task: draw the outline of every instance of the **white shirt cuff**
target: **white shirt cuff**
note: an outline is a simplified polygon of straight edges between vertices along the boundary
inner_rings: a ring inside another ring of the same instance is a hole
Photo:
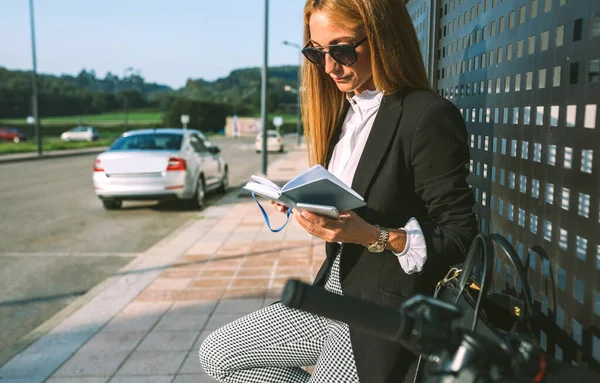
[[[406,232],[406,244],[404,249],[401,253],[392,252],[397,256],[402,269],[408,274],[418,273],[422,271],[427,258],[427,252],[425,239],[421,228],[417,220],[413,216],[402,229]]]

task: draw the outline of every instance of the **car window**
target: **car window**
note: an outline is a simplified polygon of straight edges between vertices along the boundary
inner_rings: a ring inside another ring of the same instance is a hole
[[[268,137],[278,138],[276,137],[280,136],[275,132],[268,132]]]
[[[194,134],[190,135],[190,143],[194,150],[200,153],[206,152],[208,151],[203,141],[198,135]]]
[[[180,150],[182,142],[182,135],[175,134],[155,133],[157,134],[152,133],[148,134],[138,134],[130,136],[121,137],[111,146],[109,150]]]

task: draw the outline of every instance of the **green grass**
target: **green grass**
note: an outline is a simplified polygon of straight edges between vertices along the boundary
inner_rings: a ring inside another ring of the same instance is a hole
[[[80,142],[64,142],[57,138],[44,138],[42,147],[43,151],[63,150],[70,149],[77,149],[95,147],[102,147],[109,146],[114,140],[114,138],[101,138],[95,141],[89,142],[84,141]],[[35,140],[31,140],[16,144],[11,142],[0,142],[0,155],[5,154],[23,153],[30,152],[34,152],[38,149]]]
[[[90,142],[84,141],[63,142],[57,137],[44,137],[42,148],[44,152],[49,151],[57,150],[78,149],[96,147],[108,147],[122,134],[114,132],[104,132],[100,131],[98,140]],[[0,155],[5,154],[9,154],[33,152],[37,151],[37,147],[34,136],[29,140],[16,144],[12,142],[0,142]],[[208,138],[223,137],[221,134],[211,133],[206,135]]]
[[[120,113],[109,113],[94,115],[84,115],[80,116],[83,125],[113,125],[125,122],[124,121],[124,115],[121,111]],[[161,116],[160,112],[132,112],[128,114],[128,122],[132,124],[141,124],[145,123],[152,124],[156,124],[161,122]],[[75,126],[77,123],[77,116],[65,116],[61,117],[53,117],[41,118],[41,124],[45,125],[60,124],[71,124]],[[24,118],[20,118],[16,119],[10,119],[0,120],[0,123],[11,124],[21,124],[26,122]]]

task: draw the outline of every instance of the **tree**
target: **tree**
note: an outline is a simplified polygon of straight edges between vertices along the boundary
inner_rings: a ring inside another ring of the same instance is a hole
[[[180,116],[185,114],[190,116],[189,128],[196,129],[206,132],[219,132],[224,129],[229,107],[225,105],[204,101],[200,101],[183,98],[178,98],[173,102],[169,111],[164,117],[163,122],[165,126],[174,127],[181,127]]]

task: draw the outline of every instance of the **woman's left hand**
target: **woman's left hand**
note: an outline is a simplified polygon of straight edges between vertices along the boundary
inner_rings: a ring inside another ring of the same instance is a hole
[[[329,218],[306,211],[300,212],[294,208],[294,215],[298,223],[309,233],[328,242],[357,243],[355,244],[367,245],[376,241],[379,235],[379,230],[374,226],[366,222],[362,218],[352,211],[347,211],[340,213],[340,219],[335,219]]]

